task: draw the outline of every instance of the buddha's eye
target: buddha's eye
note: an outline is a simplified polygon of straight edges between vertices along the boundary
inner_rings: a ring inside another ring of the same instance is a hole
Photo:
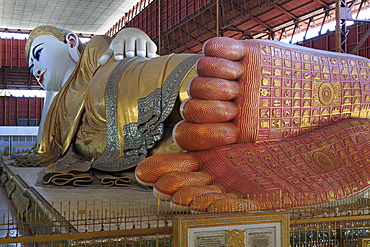
[[[38,61],[39,61],[41,53],[41,52],[43,49],[42,45],[44,44],[42,43],[41,43],[37,45],[33,48],[32,52],[33,58],[37,60]]]
[[[37,61],[39,61],[41,53],[41,51],[44,49],[42,48],[39,49],[35,52],[34,57]]]

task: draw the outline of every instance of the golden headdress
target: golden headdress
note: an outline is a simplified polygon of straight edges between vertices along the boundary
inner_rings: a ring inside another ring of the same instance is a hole
[[[39,26],[32,30],[26,43],[25,50],[27,61],[29,60],[30,48],[31,45],[35,38],[42,35],[48,35],[53,37],[57,39],[58,40],[65,42],[67,33],[64,31],[56,27],[49,25],[41,25],[43,26]]]

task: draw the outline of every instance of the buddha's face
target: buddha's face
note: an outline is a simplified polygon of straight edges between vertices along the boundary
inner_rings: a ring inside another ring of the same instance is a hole
[[[47,90],[51,90],[58,91],[63,85],[71,73],[71,66],[76,65],[69,55],[68,44],[58,40],[52,36],[46,35],[41,35],[36,38],[33,42],[30,47],[29,56],[29,69],[30,73],[35,77],[41,86]]]

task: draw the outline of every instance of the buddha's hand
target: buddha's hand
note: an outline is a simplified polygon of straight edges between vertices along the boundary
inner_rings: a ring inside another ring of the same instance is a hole
[[[125,58],[130,58],[135,56],[152,58],[157,56],[156,52],[157,48],[156,44],[152,41],[148,35],[141,30],[136,28],[123,28],[116,36],[111,43],[108,49],[102,56],[100,59],[100,63],[105,65],[113,56],[117,62]]]

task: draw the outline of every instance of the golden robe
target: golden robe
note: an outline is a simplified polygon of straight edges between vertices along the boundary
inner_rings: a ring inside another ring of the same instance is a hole
[[[150,153],[163,152],[174,152],[179,150],[172,141],[171,130],[174,124],[181,119],[176,105],[188,97],[186,91],[187,82],[196,75],[193,67],[200,55],[169,55],[151,59],[143,58],[135,58],[127,59],[117,62],[113,59],[104,66],[99,65],[99,59],[109,46],[110,38],[103,36],[96,36],[86,46],[74,71],[69,79],[54,99],[47,116],[39,149],[39,153],[45,162],[59,160],[48,167],[45,173],[86,172],[92,167],[102,171],[121,171],[134,166]]]

